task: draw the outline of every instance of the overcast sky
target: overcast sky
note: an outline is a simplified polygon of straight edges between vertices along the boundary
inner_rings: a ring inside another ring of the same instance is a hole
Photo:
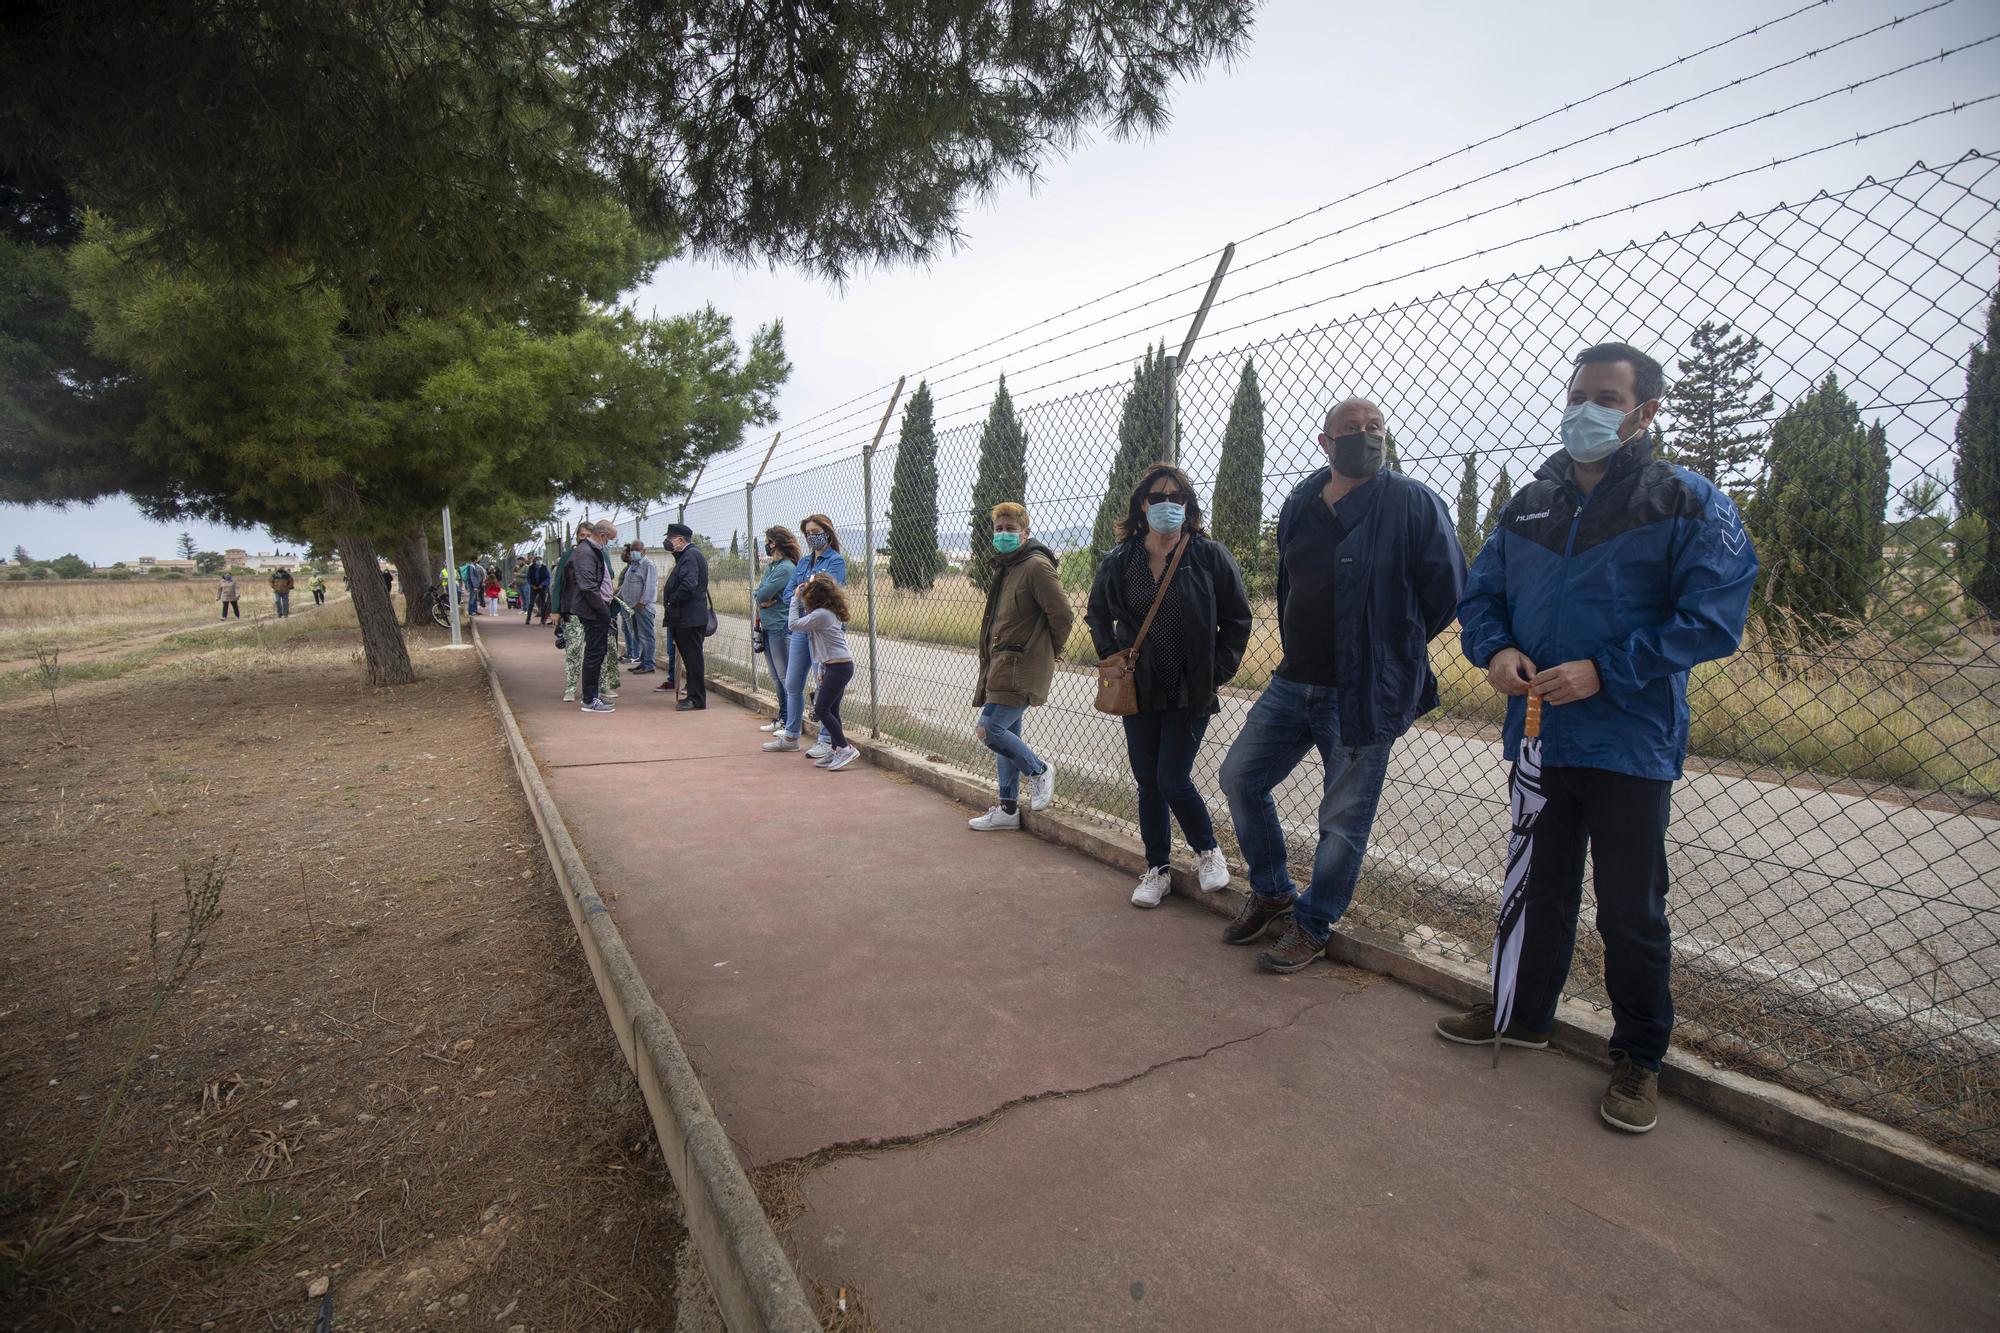
[[[1047,166],[1038,185],[1013,184],[966,209],[964,247],[927,267],[857,272],[843,290],[787,272],[674,262],[632,298],[640,311],[672,313],[711,302],[747,329],[782,317],[795,370],[779,401],[788,435],[771,475],[860,448],[897,374],[932,375],[942,424],[978,418],[999,369],[1026,403],[1120,378],[1151,337],[1179,341],[1196,295],[1171,296],[1118,318],[1117,311],[1204,281],[1225,241],[1243,241],[1202,348],[1210,351],[1692,225],[1958,157],[1969,149],[2000,150],[1999,100],[1453,265],[1446,261],[2000,91],[2000,40],[1735,131],[1738,122],[2000,33],[2000,7],[1987,0],[1930,1],[1835,0],[1779,22],[1807,0],[1684,3],[1610,14],[1599,4],[1332,6],[1320,0],[1270,0],[1241,59],[1180,90],[1168,130],[1142,143],[1098,140]],[[169,553],[181,525],[153,525],[119,501],[65,513],[0,506],[0,544],[48,556],[70,549],[98,562]],[[1762,23],[1765,29],[1614,94],[1379,188],[1367,187]],[[1513,165],[1600,129],[1744,78],[1743,84],[1528,165]],[[1759,71],[1906,14],[1910,21],[1767,75]],[[1004,335],[1169,268],[1164,277],[1008,340]],[[267,536],[192,525],[200,545],[270,547]],[[701,486],[741,488],[756,458],[722,459]],[[1284,218],[1334,205],[1253,241],[1245,239]],[[858,396],[862,402],[810,424],[806,420]]]

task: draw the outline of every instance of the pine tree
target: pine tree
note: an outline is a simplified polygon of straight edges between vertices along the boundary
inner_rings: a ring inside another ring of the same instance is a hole
[[[932,588],[939,566],[937,472],[933,398],[926,382],[921,382],[905,406],[891,485],[888,539],[890,576],[895,589],[922,592]]]
[[[1881,561],[1884,506],[1887,492],[1887,443],[1879,430],[1862,427],[1857,406],[1830,374],[1804,398],[1788,407],[1773,427],[1764,481],[1748,518],[1765,572],[1757,596],[1763,614],[1787,618],[1806,646],[1840,637],[1864,616]]]
[[[179,534],[176,546],[180,558],[187,560],[193,560],[197,552],[197,546],[190,532],[184,531]]]
[[[1767,432],[1761,423],[1769,416],[1774,400],[1768,389],[1760,394],[1758,363],[1764,351],[1757,337],[1733,333],[1732,324],[1709,320],[1693,330],[1691,356],[1677,360],[1679,376],[1667,393],[1664,408],[1676,428],[1661,457],[1699,474],[1733,494],[1750,487]]]
[[[729,549],[729,558],[733,561],[740,559],[741,553],[739,541],[739,530],[733,529]]]
[[[1140,365],[1135,369],[1132,387],[1128,390],[1121,413],[1118,448],[1108,468],[1106,488],[1094,523],[1087,564],[1092,571],[1117,542],[1116,527],[1125,513],[1132,490],[1146,466],[1164,457],[1163,418],[1165,407],[1165,355],[1163,343],[1158,348],[1149,347]]]
[[[1467,450],[1463,456],[1462,473],[1457,498],[1457,535],[1462,548],[1469,554],[1476,551],[1480,543],[1478,470],[1476,450]]]
[[[1264,417],[1263,402],[1253,362],[1246,357],[1224,432],[1209,518],[1210,532],[1246,566],[1256,555],[1262,519],[1264,476]]]
[[[992,534],[991,508],[1004,501],[1024,502],[1027,485],[1026,456],[1027,440],[1006,387],[1003,373],[981,433],[979,466],[972,494],[970,576],[975,585],[984,590],[991,582]]]
[[[1497,530],[1501,513],[1511,498],[1512,490],[1511,476],[1504,460],[1491,490],[1485,515],[1480,528],[1479,538],[1481,547]],[[1466,552],[1468,559],[1477,553],[1475,549],[1467,548]]]
[[[1965,401],[1956,426],[1955,488],[1967,539],[1957,554],[1963,570],[1963,587],[1977,613],[1990,620],[2000,620],[2000,293],[1989,306],[1985,341],[1972,346],[1967,357]]]
[[[1398,473],[1403,471],[1397,449],[1395,437],[1392,430],[1386,430],[1385,435],[1385,470]]]

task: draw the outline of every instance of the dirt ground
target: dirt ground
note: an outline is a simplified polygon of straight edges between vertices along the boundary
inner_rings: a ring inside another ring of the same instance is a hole
[[[330,1296],[334,1328],[670,1329],[677,1258],[686,1237],[650,1126],[612,1040],[509,763],[476,658],[413,646],[423,679],[398,691],[364,687],[351,627],[273,644],[222,647],[64,693],[59,746],[46,696],[0,706],[0,855],[5,858],[0,963],[0,1327],[28,1329],[307,1329]],[[220,910],[181,989],[166,996],[149,1034],[145,1020],[185,938],[184,887],[220,879]],[[66,1216],[56,1221],[122,1074],[130,1083]]]

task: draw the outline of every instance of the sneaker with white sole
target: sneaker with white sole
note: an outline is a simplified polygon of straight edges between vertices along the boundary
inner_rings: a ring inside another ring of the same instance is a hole
[[[850,744],[834,751],[826,762],[826,768],[830,771],[837,771],[851,764],[861,756],[857,747]]]
[[[1200,853],[1197,858],[1198,880],[1200,889],[1205,892],[1219,891],[1229,885],[1230,871],[1219,848],[1212,848]]]
[[[774,735],[772,739],[763,743],[760,748],[766,752],[783,752],[796,751],[800,748],[797,739],[783,732],[779,732]]]
[[[768,733],[773,733],[779,730],[779,724],[774,721],[762,725],[757,729],[761,732]]]
[[[1171,891],[1169,867],[1148,868],[1131,896],[1132,905],[1143,908],[1156,908]]]
[[[1034,811],[1045,810],[1053,801],[1055,793],[1055,768],[1052,762],[1045,762],[1044,773],[1030,776],[1027,780],[1029,808]]]
[[[834,756],[839,751],[830,751],[829,753],[813,760],[814,767],[822,769],[827,768],[830,764]]]
[[[806,753],[815,760],[823,759],[832,753],[833,748],[830,741],[822,736]]]
[[[615,711],[614,706],[601,697],[599,699],[580,705],[580,711],[587,713],[610,713]]]
[[[566,690],[563,696],[563,702],[568,703],[575,703],[579,701],[576,690]]]
[[[1010,813],[996,805],[985,814],[968,821],[969,827],[976,831],[994,831],[1017,830],[1021,827],[1019,812]]]

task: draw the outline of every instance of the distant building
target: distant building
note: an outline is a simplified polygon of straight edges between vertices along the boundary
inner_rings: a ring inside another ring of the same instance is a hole
[[[162,559],[151,556],[139,556],[134,565],[143,572],[150,572],[154,571],[192,573],[198,572],[195,561],[187,559],[175,558]]]

